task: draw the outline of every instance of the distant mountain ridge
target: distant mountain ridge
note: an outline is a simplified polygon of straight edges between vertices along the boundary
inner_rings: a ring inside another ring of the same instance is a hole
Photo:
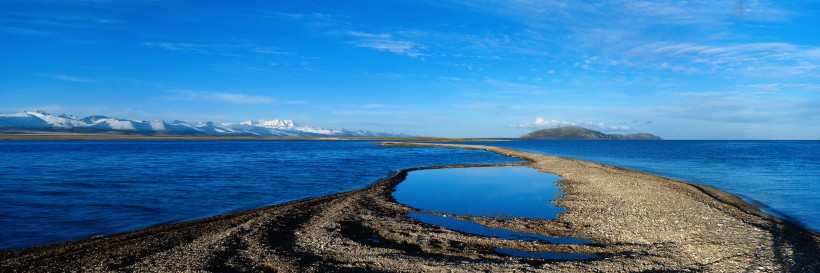
[[[520,138],[525,139],[561,140],[659,140],[663,139],[658,136],[646,133],[630,134],[608,134],[586,128],[575,126],[566,126],[564,127],[538,130],[520,136]]]
[[[407,136],[403,134],[376,132],[365,130],[331,129],[297,125],[293,120],[262,120],[254,121],[250,120],[239,123],[189,122],[176,120],[172,121],[156,120],[140,120],[116,118],[98,115],[81,118],[71,115],[62,114],[57,116],[41,111],[27,111],[15,114],[0,114],[0,130],[19,130],[53,132],[127,134],[152,135],[172,135],[193,136],[197,135],[212,136],[343,136],[376,137]]]

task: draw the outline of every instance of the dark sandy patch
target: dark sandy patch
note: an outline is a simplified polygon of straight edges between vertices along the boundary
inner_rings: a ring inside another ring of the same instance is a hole
[[[630,170],[584,161],[486,146],[433,144],[389,143],[385,145],[430,146],[488,150],[528,160],[528,166],[564,177],[559,183],[567,194],[557,204],[569,210],[554,220],[477,218],[473,220],[488,226],[555,237],[570,237],[590,239],[605,245],[555,245],[537,241],[506,240],[465,234],[418,222],[405,215],[416,210],[395,202],[391,196],[395,186],[403,180],[408,169],[364,189],[182,223],[46,246],[0,252],[0,271],[27,271],[48,272],[71,271],[122,271],[317,272],[586,272],[590,271],[623,272],[648,271],[819,272],[820,236],[804,228],[764,214],[730,194],[710,188]],[[595,254],[601,259],[580,261],[556,261],[512,257],[494,252],[495,248],[530,251]]]

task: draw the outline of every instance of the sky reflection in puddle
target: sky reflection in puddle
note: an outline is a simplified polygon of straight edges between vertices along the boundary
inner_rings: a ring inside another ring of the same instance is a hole
[[[550,174],[543,173],[528,167],[476,167],[470,168],[435,169],[410,172],[405,180],[397,186],[393,196],[399,202],[418,209],[458,215],[468,215],[480,217],[507,218],[520,217],[542,219],[554,219],[566,209],[557,207],[550,201],[558,199],[556,195],[561,194],[560,189],[555,183],[560,177]],[[421,213],[408,213],[409,217],[428,224],[442,226],[451,230],[477,235],[511,240],[534,241],[541,241],[553,244],[570,244],[599,245],[591,240],[575,238],[558,238],[497,228],[488,227],[469,220],[456,219],[452,217]],[[531,252],[511,249],[493,248],[495,252],[515,257],[557,260],[585,260],[598,258],[598,256],[587,254],[547,252]]]
[[[405,180],[397,186],[393,195],[397,201],[406,205],[423,210],[444,212],[452,214],[493,217],[505,216],[510,217],[520,217],[540,219],[553,219],[566,209],[557,207],[550,201],[558,199],[554,195],[560,194],[559,187],[554,184],[561,177],[551,174],[543,173],[528,167],[477,167],[473,168],[459,168],[435,169],[410,172]]]

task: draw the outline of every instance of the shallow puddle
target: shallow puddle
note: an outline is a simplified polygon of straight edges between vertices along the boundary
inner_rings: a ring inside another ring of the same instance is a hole
[[[553,219],[566,209],[557,207],[550,201],[557,199],[556,195],[561,193],[555,182],[559,180],[559,176],[540,172],[530,167],[477,167],[473,168],[455,168],[426,170],[409,172],[406,179],[397,186],[393,196],[400,203],[423,210],[443,212],[451,214],[492,217],[520,217],[540,219]]]
[[[557,207],[550,201],[558,199],[556,195],[561,194],[560,188],[554,183],[561,178],[555,175],[543,173],[528,167],[476,167],[469,168],[434,169],[409,172],[405,180],[397,186],[393,196],[400,203],[425,211],[438,212],[457,215],[468,215],[477,217],[554,219],[566,209]],[[600,245],[590,240],[575,238],[557,238],[541,235],[484,226],[470,220],[464,220],[451,217],[422,213],[409,213],[408,216],[424,223],[441,226],[448,229],[464,233],[510,240],[541,241],[553,244],[571,244]],[[511,249],[495,248],[495,252],[515,257],[557,260],[583,260],[599,258],[598,256],[586,254],[545,252],[531,252]]]

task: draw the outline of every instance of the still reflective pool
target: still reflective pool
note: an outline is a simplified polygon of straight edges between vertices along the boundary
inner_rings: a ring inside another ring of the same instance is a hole
[[[517,166],[513,167],[485,167],[434,169],[409,172],[404,182],[398,185],[393,195],[398,202],[422,210],[444,212],[452,214],[491,217],[520,217],[540,219],[552,219],[565,210],[554,205],[551,201],[557,199],[556,195],[561,193],[555,183],[561,177],[551,174],[543,173],[528,167]]]
[[[408,216],[426,224],[442,226],[451,230],[477,235],[511,240],[532,241],[540,241],[552,244],[568,244],[601,245],[590,240],[575,238],[558,238],[483,226],[471,220],[454,218],[430,213],[440,213],[454,215],[466,215],[478,217],[554,219],[565,210],[554,205],[551,201],[558,199],[558,194],[562,193],[556,183],[561,178],[555,175],[540,172],[532,168],[520,167],[485,167],[463,168],[433,169],[409,172],[405,180],[397,186],[393,196],[399,202],[428,213],[409,213]],[[599,258],[595,255],[570,253],[542,252],[533,252],[511,249],[495,248],[495,252],[506,255],[524,258],[559,260],[585,260]]]

